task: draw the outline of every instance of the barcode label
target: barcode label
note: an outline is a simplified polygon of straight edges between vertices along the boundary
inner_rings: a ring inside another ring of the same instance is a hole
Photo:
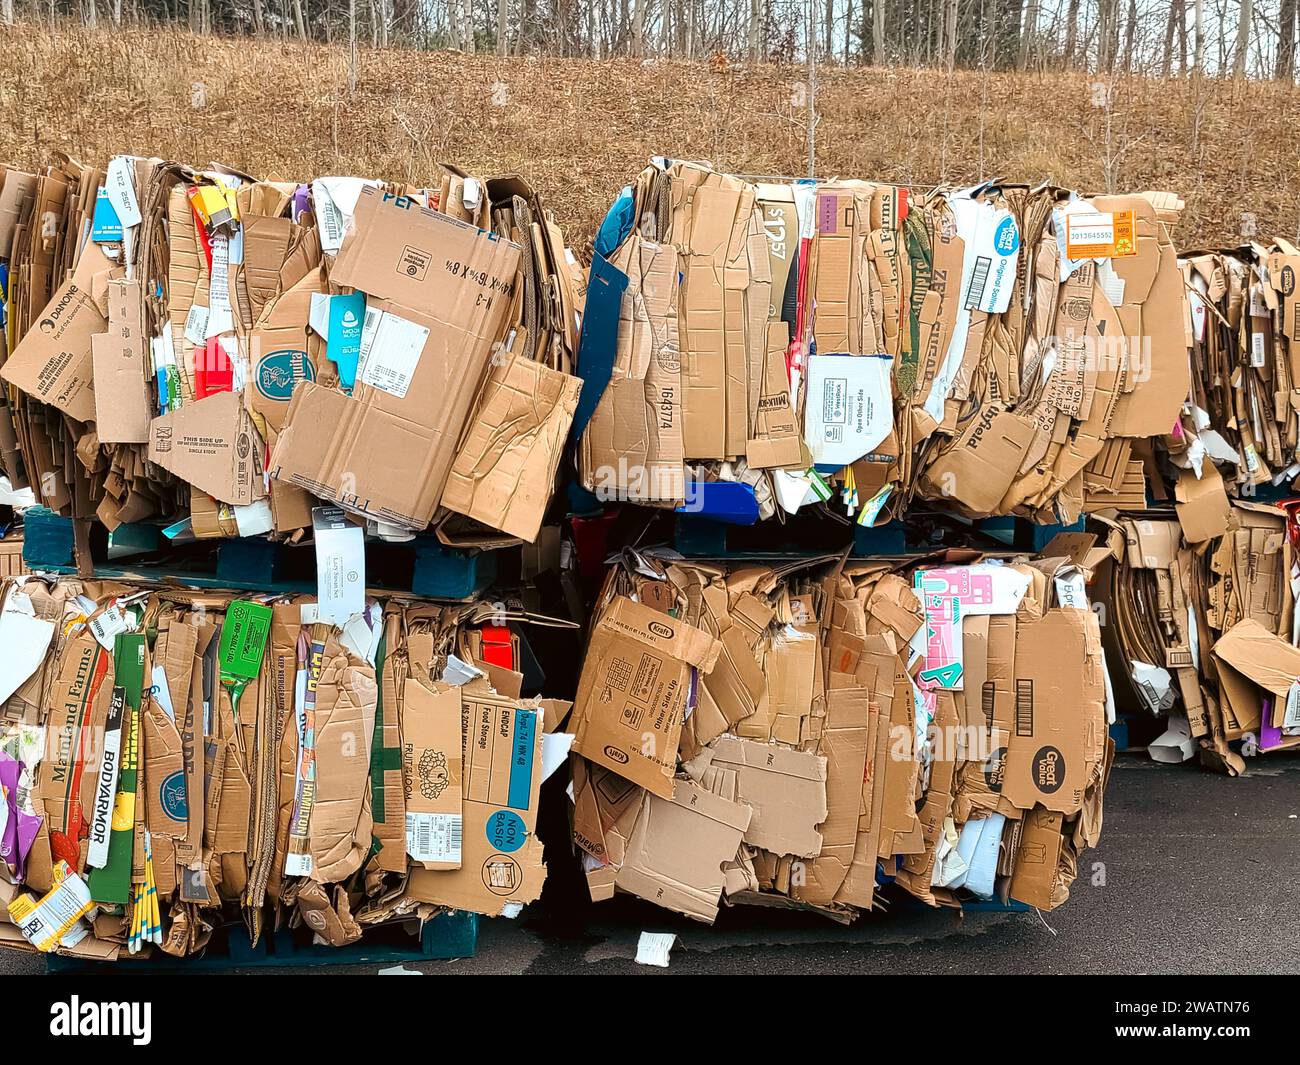
[[[1251,365],[1255,368],[1260,368],[1266,366],[1266,359],[1265,338],[1264,334],[1257,332],[1251,333]]]
[[[984,681],[981,693],[982,708],[986,721],[988,728],[994,727],[994,715],[996,686],[994,681]]]
[[[410,857],[419,862],[440,862],[460,864],[462,855],[462,838],[463,820],[461,814],[433,813],[406,813],[407,852]]]
[[[976,258],[974,269],[968,289],[964,308],[970,310],[978,309],[983,299],[992,261],[989,257],[981,256]]]
[[[1032,679],[1016,679],[1015,706],[1016,730],[1017,736],[1030,737],[1034,735],[1034,702],[1033,683]]]
[[[358,376],[366,384],[380,389],[399,398],[405,397],[419,362],[422,351],[430,330],[390,312],[367,308],[360,343]]]

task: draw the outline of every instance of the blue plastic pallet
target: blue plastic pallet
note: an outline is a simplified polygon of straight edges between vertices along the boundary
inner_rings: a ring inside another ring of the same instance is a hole
[[[56,955],[48,957],[47,970],[52,973],[97,972],[129,966],[133,972],[202,971],[223,971],[232,969],[281,967],[298,968],[338,965],[388,965],[474,957],[477,948],[478,914],[458,911],[440,914],[424,924],[420,938],[408,937],[409,947],[397,942],[368,943],[365,938],[345,948],[302,942],[295,933],[284,930],[263,936],[260,942],[253,947],[243,924],[227,925],[214,934],[214,940],[224,940],[196,958],[176,958],[158,951],[141,961],[124,957],[116,961],[92,961]]]
[[[211,541],[216,560],[191,558],[185,565],[172,560],[150,560],[147,555],[159,549],[159,529],[150,525],[122,525],[109,536],[107,559],[95,561],[92,574],[95,578],[178,583],[201,589],[235,589],[272,594],[315,594],[315,579],[303,579],[300,558],[295,579],[290,552],[309,552],[311,548],[296,548],[259,538],[230,538]],[[469,600],[490,586],[498,571],[496,552],[449,548],[428,533],[405,543],[368,542],[368,557],[403,562],[401,585],[390,587],[373,580],[370,586],[430,599]],[[24,563],[31,570],[73,574],[77,573],[74,522],[41,506],[27,510],[24,522]]]

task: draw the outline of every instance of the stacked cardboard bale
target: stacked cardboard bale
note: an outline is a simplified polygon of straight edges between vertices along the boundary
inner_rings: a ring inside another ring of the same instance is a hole
[[[63,157],[36,175],[8,168],[0,185],[0,261],[7,270],[7,347],[0,375],[11,387],[0,427],[0,452],[11,486],[30,484],[42,504],[77,519],[165,523],[170,537],[293,536],[308,526],[316,499],[344,505],[380,535],[398,539],[436,523],[448,539],[506,542],[537,537],[580,388],[573,374],[584,280],[553,219],[527,184],[515,176],[482,180],[445,166],[427,188],[355,177],[322,177],[303,182],[257,179],[217,166],[202,171],[164,160],[118,156],[101,170]]]
[[[499,604],[444,606],[396,599],[368,600],[362,612],[344,621],[327,617],[316,599],[154,590],[104,582],[5,578],[0,585],[0,637],[7,647],[0,706],[0,781],[3,793],[0,944],[101,960],[156,949],[182,958],[202,950],[220,924],[243,920],[254,942],[275,928],[304,926],[330,945],[344,946],[382,923],[423,921],[446,908],[500,915],[538,897],[545,873],[536,828],[539,788],[566,702],[520,697],[521,678],[485,645],[508,619]]]
[[[612,569],[598,605],[574,711],[574,834],[596,900],[622,890],[711,923],[722,901],[813,908],[844,921],[876,904],[879,879],[885,876],[930,905],[957,905],[962,897],[1010,897],[1047,909],[1065,901],[1083,849],[1095,845],[1101,826],[1102,794],[1113,751],[1107,732],[1108,694],[1098,620],[1088,603],[1085,580],[1108,551],[1067,536],[1037,559],[981,558],[974,551],[904,563],[811,560],[783,567],[713,565],[638,553]]]
[[[711,512],[709,485],[722,481],[750,486],[749,521],[842,500],[847,513],[866,526],[904,513],[915,496],[973,516],[1017,514],[1043,522],[1073,522],[1084,512],[1143,503],[1141,448],[1175,424],[1188,384],[1182,281],[1169,232],[1183,204],[1165,192],[1085,198],[1048,186],[983,185],[913,197],[903,188],[855,180],[757,184],[692,163],[657,160],[622,194],[597,238],[582,373],[604,393],[583,429],[580,463],[584,485],[599,496]]]

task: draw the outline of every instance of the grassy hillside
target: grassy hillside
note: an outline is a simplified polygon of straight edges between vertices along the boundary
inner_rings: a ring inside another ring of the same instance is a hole
[[[207,39],[176,33],[56,31],[21,27],[0,38],[0,160],[33,166],[55,149],[91,159],[126,150],[198,163],[213,159],[263,175],[300,176],[344,171],[418,180],[440,159],[483,173],[518,170],[544,190],[576,244],[586,240],[616,190],[655,152],[701,159],[746,174],[803,174],[806,166],[801,67],[723,68],[711,63],[510,59],[401,51],[361,52],[356,94],[348,94],[345,50],[292,43]],[[986,177],[1052,182],[1093,191],[1163,188],[1179,192],[1189,204],[1178,238],[1183,248],[1236,243],[1241,239],[1243,211],[1254,214],[1260,235],[1295,236],[1300,220],[1300,141],[1294,123],[1300,92],[1290,87],[1245,82],[1118,80],[1107,90],[1086,76],[827,68],[818,80],[817,174],[884,179],[923,187]]]

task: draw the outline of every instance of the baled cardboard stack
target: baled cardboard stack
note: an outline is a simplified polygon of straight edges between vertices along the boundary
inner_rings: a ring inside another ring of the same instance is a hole
[[[1101,825],[1101,798],[1114,747],[1107,736],[1108,694],[1098,620],[1087,600],[1085,580],[1108,551],[1068,537],[1036,559],[982,559],[973,551],[906,563],[811,560],[782,567],[713,565],[636,552],[611,570],[595,616],[574,711],[573,824],[594,899],[623,890],[709,923],[723,901],[811,908],[845,921],[878,903],[878,870],[930,905],[958,905],[960,897],[1002,895],[1048,909],[1065,901],[1082,850],[1095,844]]]
[[[1203,766],[1233,775],[1245,772],[1245,756],[1291,749],[1300,744],[1300,652],[1296,621],[1295,531],[1287,510],[1271,505],[1234,499],[1223,533],[1195,542],[1178,512],[1156,510],[1118,515],[1108,521],[1116,554],[1099,581],[1118,703],[1138,716],[1165,722],[1168,727],[1148,748],[1157,761],[1178,763],[1197,756]]]
[[[0,187],[0,258],[8,268],[8,347],[0,374],[12,387],[0,437],[5,471],[14,487],[30,484],[44,505],[75,518],[96,518],[112,530],[125,521],[164,523],[169,538],[299,534],[310,525],[313,497],[343,506],[380,535],[400,540],[435,523],[448,542],[508,543],[537,537],[580,390],[574,366],[584,280],[552,217],[526,183],[513,175],[483,181],[448,167],[428,189],[353,177],[325,177],[302,183],[256,179],[217,166],[203,172],[160,160],[119,156],[102,171],[63,158],[36,176],[9,168]]]
[[[380,923],[422,922],[447,907],[496,915],[513,912],[538,896],[545,874],[536,829],[539,790],[553,732],[570,704],[519,696],[520,675],[483,650],[486,625],[505,625],[499,603],[446,607],[411,601],[373,601],[343,625],[323,621],[317,600],[143,589],[102,582],[6,578],[0,585],[0,636],[6,647],[0,707],[0,769],[5,807],[0,892],[0,944],[101,960],[156,948],[180,958],[201,951],[219,923],[243,920],[253,941],[277,928],[305,926],[329,945],[346,946]]]
[[[692,163],[656,160],[616,204],[597,241],[583,377],[604,391],[583,431],[579,461],[584,485],[601,497],[709,512],[707,484],[726,480],[751,486],[755,517],[789,513],[840,496],[848,513],[865,526],[904,513],[914,495],[974,516],[1017,514],[1043,522],[1074,522],[1082,513],[1143,502],[1141,450],[1148,438],[1169,433],[1188,388],[1182,280],[1170,235],[1182,202],[1166,192],[1086,198],[1055,188],[987,184],[914,198],[904,188],[853,180],[760,185]]]

